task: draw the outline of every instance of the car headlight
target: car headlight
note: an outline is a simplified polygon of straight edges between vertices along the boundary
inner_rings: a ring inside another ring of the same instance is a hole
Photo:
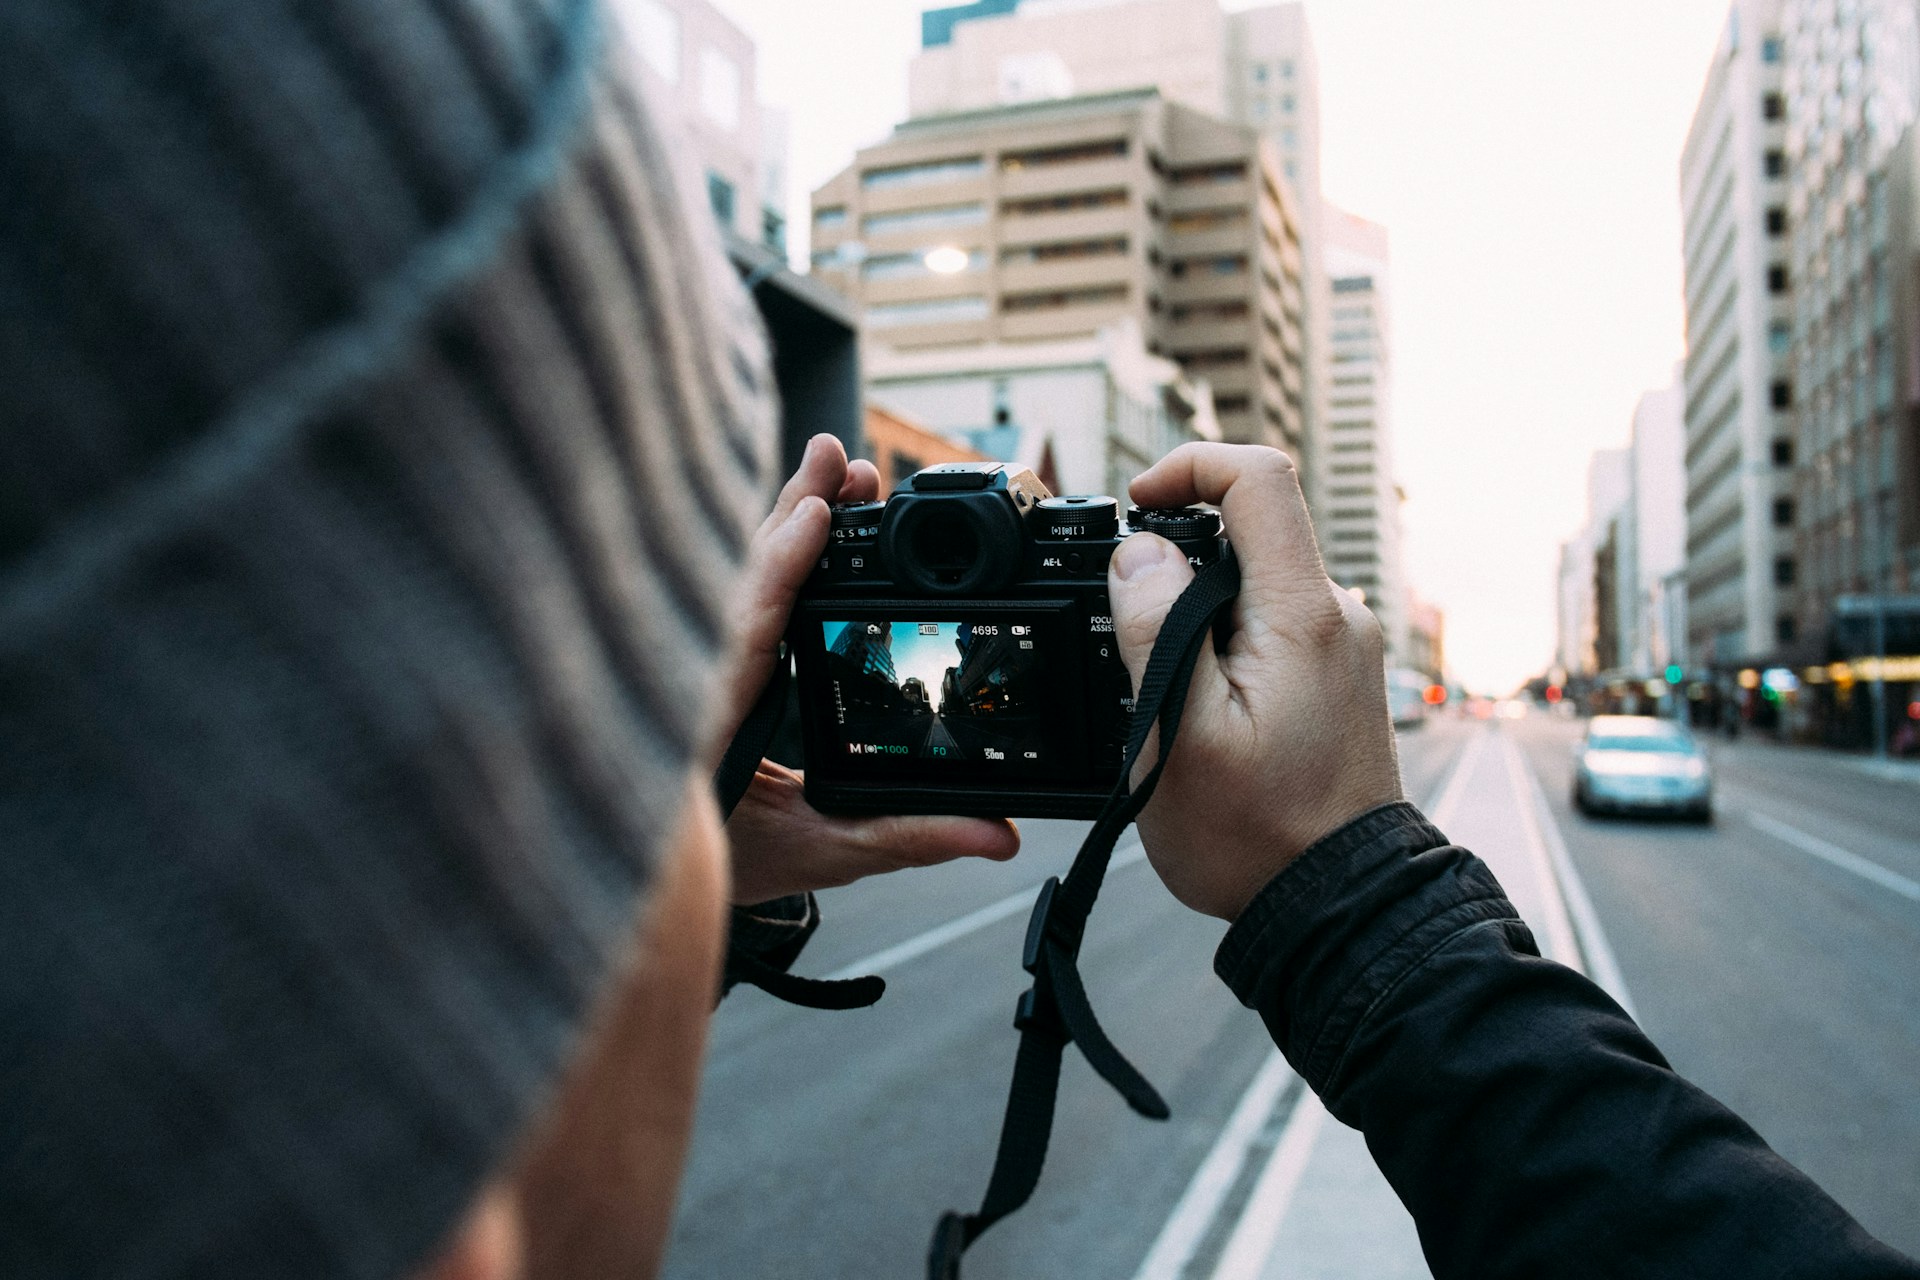
[[[1696,757],[1688,760],[1683,767],[1682,776],[1690,780],[1698,780],[1704,778],[1708,772],[1705,761]]]

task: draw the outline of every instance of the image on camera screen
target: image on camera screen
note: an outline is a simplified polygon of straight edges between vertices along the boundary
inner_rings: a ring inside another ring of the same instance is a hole
[[[1039,681],[1041,657],[1033,625],[1007,622],[914,622],[862,620],[822,622],[834,711],[848,756],[940,761],[1038,763],[1044,758]]]

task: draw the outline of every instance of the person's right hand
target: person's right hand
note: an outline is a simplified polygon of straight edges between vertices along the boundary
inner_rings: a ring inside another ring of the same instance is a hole
[[[1140,507],[1219,506],[1241,565],[1242,583],[1225,652],[1204,649],[1196,667],[1176,742],[1155,794],[1138,819],[1147,856],[1175,896],[1196,910],[1233,921],[1266,882],[1313,843],[1369,809],[1403,798],[1386,697],[1381,630],[1369,609],[1328,580],[1295,470],[1285,454],[1263,447],[1199,443],[1181,446],[1133,482],[1129,494]],[[1113,554],[1109,585],[1120,652],[1137,688],[1166,613],[1194,575],[1182,552],[1155,535],[1130,535]],[[1152,737],[1132,780],[1137,786],[1158,753]]]

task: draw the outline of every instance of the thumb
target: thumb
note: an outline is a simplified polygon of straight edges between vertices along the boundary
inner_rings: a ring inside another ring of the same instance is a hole
[[[1115,633],[1121,656],[1137,690],[1166,615],[1195,575],[1183,552],[1163,538],[1145,532],[1128,535],[1113,552],[1109,570],[1109,593],[1113,611]]]

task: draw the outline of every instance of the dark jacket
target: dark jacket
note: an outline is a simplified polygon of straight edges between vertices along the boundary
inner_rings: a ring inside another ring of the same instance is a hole
[[[1738,1116],[1677,1074],[1629,1016],[1593,982],[1571,969],[1546,960],[1488,867],[1447,839],[1408,804],[1371,811],[1308,850],[1257,895],[1219,947],[1215,969],[1245,1004],[1259,1012],[1286,1058],[1338,1119],[1362,1132],[1378,1165],[1412,1214],[1435,1276],[1462,1277],[1920,1277],[1920,1266],[1872,1238],[1819,1187],[1775,1153]]]

